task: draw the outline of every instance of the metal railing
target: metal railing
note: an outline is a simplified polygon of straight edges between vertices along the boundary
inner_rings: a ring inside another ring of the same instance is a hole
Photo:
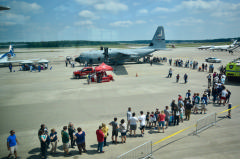
[[[210,114],[198,120],[197,119],[196,127],[196,131],[195,133],[197,134],[202,131],[216,124],[216,118],[217,114],[215,113],[211,113],[213,114]]]
[[[152,156],[152,141],[149,141],[145,143],[125,153],[117,157],[117,159],[145,159],[151,156]]]

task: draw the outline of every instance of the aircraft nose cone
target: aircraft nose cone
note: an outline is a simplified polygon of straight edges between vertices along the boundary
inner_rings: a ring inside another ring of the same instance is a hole
[[[80,57],[77,57],[76,59],[75,57],[75,61],[80,63],[81,61],[80,62]]]

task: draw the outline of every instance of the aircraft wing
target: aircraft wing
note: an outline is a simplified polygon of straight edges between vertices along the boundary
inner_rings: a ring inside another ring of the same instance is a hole
[[[127,59],[131,57],[131,54],[130,53],[122,52],[116,52],[111,54],[113,55],[109,57],[113,60],[123,60]]]

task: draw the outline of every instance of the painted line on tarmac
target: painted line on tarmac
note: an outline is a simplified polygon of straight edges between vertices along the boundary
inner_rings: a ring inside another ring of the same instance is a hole
[[[194,125],[192,125],[184,129],[178,131],[160,140],[152,144],[152,146],[153,146],[163,141],[176,135],[192,127],[196,126],[196,124]]]
[[[186,130],[187,130],[192,127],[196,127],[196,124],[192,125],[184,129],[178,131],[162,139],[161,139],[151,145],[153,146],[163,141],[176,135]],[[228,111],[229,110],[235,109],[236,108],[240,106],[240,105],[237,105],[231,108],[218,113],[216,114],[218,115]]]
[[[240,105],[237,105],[231,108],[218,113],[216,114],[218,115],[228,111],[236,108],[240,106]]]

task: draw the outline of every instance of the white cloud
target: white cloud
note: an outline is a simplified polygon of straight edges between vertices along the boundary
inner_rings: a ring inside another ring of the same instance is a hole
[[[112,1],[106,0],[74,0],[77,2],[82,5],[87,5],[91,6],[95,9],[101,11],[109,11],[115,13],[120,12],[118,11],[123,11],[128,10],[128,6],[122,3],[121,3],[117,0],[110,0]]]
[[[11,10],[18,12],[25,13],[29,13],[29,12],[33,13],[37,13],[41,11],[42,8],[39,4],[35,3],[29,3],[21,1],[13,1],[9,3]]]
[[[127,27],[133,24],[133,22],[132,22],[128,20],[129,21],[117,21],[109,24],[112,26],[117,27]]]
[[[146,23],[146,21],[140,20],[135,21],[135,22],[129,20],[127,21],[118,21],[111,23],[110,22],[110,26],[117,27],[128,27],[135,24],[142,24]]]
[[[30,18],[30,16],[18,15],[19,14],[7,13],[5,14],[3,14],[5,15],[1,18],[0,23],[3,23],[0,25],[5,26],[9,26],[19,24],[25,24]]]
[[[94,5],[95,9],[100,10],[110,11],[116,13],[116,12],[128,10],[128,6],[124,4],[117,2],[109,2],[105,3],[99,4]]]
[[[240,3],[234,3],[226,2],[218,0],[207,1],[201,0],[193,0],[189,1],[183,1],[180,5],[175,8],[177,10],[182,10],[187,9],[191,11],[193,12],[191,13],[198,13],[196,14],[203,13],[207,13],[211,16],[218,17],[224,17],[235,16],[239,15],[240,5]]]
[[[156,7],[155,10],[154,8],[152,12],[167,12],[174,11],[172,9],[160,7]]]
[[[134,23],[139,24],[143,24],[147,22],[142,20],[138,20]]]
[[[201,24],[205,22],[201,19],[197,19],[192,17],[187,18],[179,19],[179,20],[167,23],[168,26],[186,26],[190,25]]]
[[[85,20],[87,21],[79,21],[74,23],[75,25],[80,26],[92,26],[93,24],[93,22],[89,20]]]
[[[148,10],[146,9],[143,9],[139,10],[139,13],[142,14],[147,14],[148,12]]]
[[[92,12],[88,10],[84,10],[80,12],[79,11],[78,15],[85,18],[96,19],[100,18],[97,16]]]

